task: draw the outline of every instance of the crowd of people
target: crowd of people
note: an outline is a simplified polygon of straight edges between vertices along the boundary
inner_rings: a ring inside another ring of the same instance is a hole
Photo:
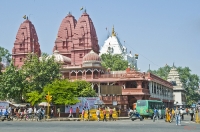
[[[39,118],[36,119],[40,120],[43,119],[45,115],[45,111],[44,107],[38,107],[40,108],[33,107],[35,108],[29,107],[24,108],[16,107],[13,109],[10,107],[6,109],[5,108],[4,113],[2,109],[0,111],[0,117],[3,116],[5,116],[5,119],[12,119],[14,118],[19,119],[23,120],[22,119],[26,120],[31,119],[35,116]]]

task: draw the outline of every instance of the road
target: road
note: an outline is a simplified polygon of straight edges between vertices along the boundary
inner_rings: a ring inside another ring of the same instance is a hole
[[[200,124],[197,124],[189,121],[189,117],[186,117],[181,126],[177,126],[176,127],[175,122],[170,123],[166,123],[164,120],[160,120],[155,122],[149,119],[147,119],[143,121],[135,120],[137,121],[125,120],[111,121],[105,122],[99,121],[101,122],[93,121],[49,121],[51,122],[44,121],[40,122],[32,121],[8,121],[0,122],[0,132],[82,132],[125,132],[123,131],[130,132],[136,131],[139,132],[182,132],[186,131],[199,132],[200,128]]]

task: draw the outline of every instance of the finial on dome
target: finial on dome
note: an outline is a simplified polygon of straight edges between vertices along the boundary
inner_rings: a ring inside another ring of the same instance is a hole
[[[174,61],[173,63],[173,68],[175,68]]]
[[[131,55],[131,50],[130,53]]]
[[[114,30],[114,26],[113,24],[112,32],[112,36],[116,36],[116,34]]]

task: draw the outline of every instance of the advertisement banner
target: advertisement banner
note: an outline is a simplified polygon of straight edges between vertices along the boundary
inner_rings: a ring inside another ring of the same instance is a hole
[[[9,107],[9,103],[7,102],[0,102],[0,110],[4,111]]]
[[[78,99],[80,102],[74,105],[70,105],[65,107],[65,113],[69,113],[71,106],[73,110],[73,113],[76,113],[76,109],[77,107],[79,108],[79,112],[80,114],[83,108],[87,110],[88,109],[96,109],[97,107],[97,103],[98,105],[100,101],[101,102],[99,97],[79,97]]]

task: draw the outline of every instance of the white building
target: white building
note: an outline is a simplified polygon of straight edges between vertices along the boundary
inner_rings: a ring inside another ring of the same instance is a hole
[[[186,99],[185,95],[186,91],[184,87],[183,87],[179,77],[179,74],[176,68],[173,66],[173,67],[170,71],[168,75],[167,81],[171,82],[173,85],[173,97],[175,101],[174,100],[174,104],[183,105],[187,104],[186,103]]]
[[[101,55],[106,53],[117,54],[121,54],[124,58],[124,59],[128,61],[129,65],[134,66],[135,66],[135,69],[137,69],[137,60],[138,56],[136,53],[134,57],[131,53],[132,52],[128,53],[127,50],[127,48],[121,44],[121,43],[114,30],[114,27],[113,27],[111,36],[106,40],[103,46],[100,51],[100,55],[99,53],[100,57]]]

